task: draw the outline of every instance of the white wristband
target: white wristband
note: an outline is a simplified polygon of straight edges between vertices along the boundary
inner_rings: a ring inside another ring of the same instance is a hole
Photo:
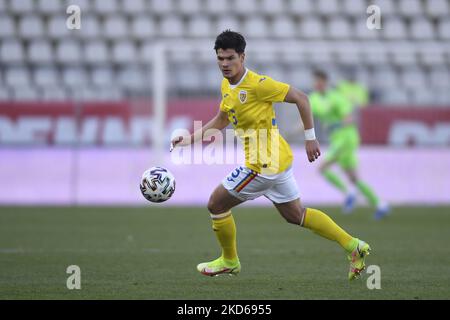
[[[314,140],[316,139],[315,132],[314,128],[309,129],[305,130],[304,129],[305,139],[306,140]]]

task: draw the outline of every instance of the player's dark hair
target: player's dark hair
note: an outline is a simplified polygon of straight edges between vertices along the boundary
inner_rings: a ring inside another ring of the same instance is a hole
[[[315,70],[313,73],[314,77],[317,78],[327,81],[328,79],[328,77],[327,73],[321,70]]]
[[[229,49],[233,49],[239,54],[241,54],[245,52],[246,44],[245,38],[239,33],[227,29],[217,36],[215,43],[214,49],[216,52],[220,49],[224,50]]]

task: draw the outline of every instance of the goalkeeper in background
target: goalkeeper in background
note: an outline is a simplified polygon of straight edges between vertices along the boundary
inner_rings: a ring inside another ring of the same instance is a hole
[[[387,204],[382,202],[371,187],[360,179],[357,173],[358,160],[357,155],[360,139],[358,130],[353,113],[354,106],[367,104],[367,97],[363,94],[357,95],[351,100],[342,94],[342,90],[332,88],[328,88],[328,78],[326,73],[322,71],[316,71],[314,74],[314,91],[310,96],[310,102],[313,113],[319,120],[329,135],[329,149],[325,159],[325,163],[321,164],[320,171],[327,181],[343,193],[346,197],[343,210],[345,214],[353,211],[356,200],[356,189],[362,194],[370,205],[376,208],[375,219],[380,219],[387,215],[390,209]],[[338,164],[346,175],[351,183],[348,187],[344,182],[331,168],[334,164]],[[352,96],[351,87],[346,86],[347,97]]]

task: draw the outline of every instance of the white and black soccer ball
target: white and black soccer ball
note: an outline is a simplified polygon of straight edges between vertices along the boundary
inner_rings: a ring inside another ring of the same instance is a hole
[[[141,180],[140,187],[141,192],[144,197],[149,201],[158,203],[166,201],[171,198],[175,190],[175,179],[172,173],[167,169],[163,167],[152,167],[144,172]]]

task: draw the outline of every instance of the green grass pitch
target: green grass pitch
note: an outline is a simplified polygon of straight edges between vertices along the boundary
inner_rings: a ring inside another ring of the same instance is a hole
[[[238,230],[238,247],[243,271],[237,276],[204,277],[196,272],[197,263],[217,258],[219,251],[206,208],[175,208],[158,205],[150,205],[144,208],[72,207],[0,207],[0,299],[435,299],[450,299],[450,207],[395,208],[389,219],[378,222],[372,220],[371,211],[363,208],[348,216],[341,215],[339,208],[321,208],[331,216],[346,230],[372,244],[372,253],[367,260],[367,265],[378,265],[381,269],[381,289],[369,290],[365,284],[369,275],[365,273],[362,279],[349,283],[347,279],[348,264],[344,252],[337,244],[317,236],[308,230],[287,224],[273,208],[237,208],[233,210]],[[81,269],[81,290],[68,290],[66,268],[70,265],[78,265]]]

